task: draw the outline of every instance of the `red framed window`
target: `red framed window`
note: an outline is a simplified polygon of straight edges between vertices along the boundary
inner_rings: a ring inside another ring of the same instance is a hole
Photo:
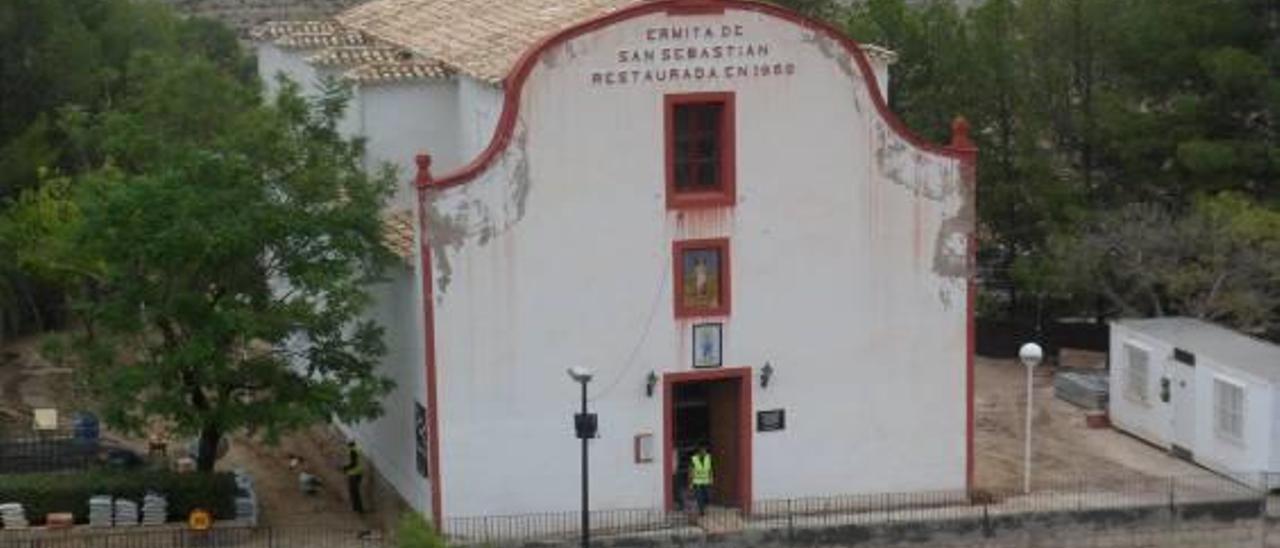
[[[731,277],[729,243],[727,239],[680,240],[673,244],[674,286],[674,309],[676,317],[725,316],[730,314],[731,292]]]
[[[667,204],[669,208],[732,206],[736,197],[735,179],[736,173],[735,99],[732,93],[690,93],[665,96],[666,182]]]

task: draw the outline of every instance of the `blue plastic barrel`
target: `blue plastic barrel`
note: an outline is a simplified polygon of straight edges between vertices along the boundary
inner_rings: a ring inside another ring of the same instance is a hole
[[[89,442],[97,442],[100,436],[100,427],[99,420],[93,413],[81,411],[73,414],[72,421],[73,436],[77,440]]]

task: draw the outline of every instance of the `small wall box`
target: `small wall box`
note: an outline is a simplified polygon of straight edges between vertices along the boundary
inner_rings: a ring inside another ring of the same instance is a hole
[[[642,433],[636,435],[634,439],[634,458],[636,463],[650,463],[654,461],[653,452],[653,434],[649,433]]]

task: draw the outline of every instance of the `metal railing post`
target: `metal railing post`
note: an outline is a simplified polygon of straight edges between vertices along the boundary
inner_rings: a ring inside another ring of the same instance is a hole
[[[794,524],[793,503],[792,499],[787,499],[787,537],[788,541],[794,541]]]

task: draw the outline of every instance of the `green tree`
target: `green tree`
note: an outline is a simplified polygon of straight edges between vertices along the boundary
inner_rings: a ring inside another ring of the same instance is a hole
[[[182,55],[205,59],[248,85],[256,80],[251,62],[242,52],[233,33],[215,22],[176,17],[161,3],[126,0],[8,0],[0,3],[0,90],[0,176],[0,214],[23,192],[59,176],[74,175],[95,167],[102,159],[84,156],[93,149],[77,148],[62,121],[67,110],[90,116],[122,103],[138,75],[128,69],[136,56],[146,54]],[[55,285],[4,260],[0,265],[0,318],[10,317],[9,326],[42,330],[54,327],[60,323],[45,316],[63,313],[63,297]],[[0,239],[0,259],[12,259],[14,243]]]
[[[25,254],[52,278],[69,279],[72,305],[85,328],[73,341],[85,365],[86,383],[109,424],[133,432],[158,419],[182,432],[200,435],[199,470],[212,470],[217,444],[226,434],[248,430],[272,439],[286,431],[333,418],[354,421],[376,417],[391,381],[375,375],[375,365],[384,352],[380,326],[361,318],[369,284],[376,282],[391,256],[382,243],[380,208],[391,190],[391,173],[370,177],[362,168],[362,144],[341,139],[335,125],[348,92],[337,87],[315,102],[305,100],[288,84],[273,105],[262,105],[258,93],[208,60],[142,55],[129,62],[130,82],[116,107],[94,116],[73,116],[66,124],[100,164],[65,185],[47,185],[48,191],[21,201],[7,226],[33,226],[22,219],[60,219],[23,238]]]
[[[1224,323],[1248,332],[1264,334],[1280,326],[1280,211],[1261,207],[1240,194],[1226,193],[1198,200],[1188,212],[1180,215],[1159,204],[1131,204],[1099,216],[1075,237],[1057,237],[1044,261],[1054,267],[1047,270],[1064,291],[1085,295],[1102,294],[1120,314],[1131,316],[1185,315]]]

